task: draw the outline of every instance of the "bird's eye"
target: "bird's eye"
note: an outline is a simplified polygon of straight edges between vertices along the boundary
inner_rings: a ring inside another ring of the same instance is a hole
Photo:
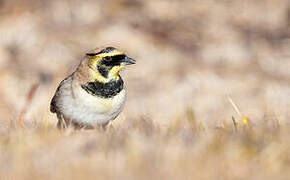
[[[107,61],[111,61],[112,59],[112,57],[111,56],[108,56],[104,57],[104,60]]]

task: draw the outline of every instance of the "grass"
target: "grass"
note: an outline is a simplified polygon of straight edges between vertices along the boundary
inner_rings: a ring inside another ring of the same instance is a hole
[[[158,179],[162,178],[171,179],[277,179],[287,179],[290,174],[289,170],[290,164],[290,137],[289,133],[290,127],[286,125],[279,125],[273,121],[257,126],[250,126],[233,118],[233,124],[215,128],[207,127],[196,120],[193,111],[189,108],[186,114],[186,118],[173,119],[169,126],[162,126],[144,118],[136,119],[121,125],[113,124],[105,131],[98,130],[82,131],[74,131],[70,129],[62,132],[44,123],[35,127],[12,126],[0,138],[0,179]]]
[[[0,179],[79,179],[198,179],[287,179],[290,175],[289,169],[290,165],[290,128],[288,124],[281,125],[277,118],[269,119],[265,123],[257,125],[252,124],[250,120],[243,115],[234,101],[228,96],[228,100],[239,117],[232,116],[232,125],[226,121],[215,127],[210,126],[197,119],[193,109],[189,106],[184,114],[180,113],[167,125],[161,125],[145,116],[140,116],[136,118],[127,119],[123,122],[114,121],[105,131],[100,129],[90,130],[74,130],[69,128],[64,131],[57,130],[54,124],[48,121],[43,121],[33,124],[24,123],[21,119],[25,117],[30,105],[35,97],[37,86],[33,85],[27,95],[25,104],[17,120],[11,122],[6,131],[1,131],[0,142]]]

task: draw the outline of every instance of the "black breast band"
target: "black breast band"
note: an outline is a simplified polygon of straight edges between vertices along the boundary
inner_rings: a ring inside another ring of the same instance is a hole
[[[109,98],[113,97],[123,90],[124,83],[120,76],[118,80],[114,80],[106,83],[96,82],[89,82],[80,86],[90,94],[96,96],[98,96],[104,98]]]

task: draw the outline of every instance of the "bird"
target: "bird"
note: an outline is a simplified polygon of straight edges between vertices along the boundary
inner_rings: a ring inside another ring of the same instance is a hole
[[[87,129],[99,127],[105,129],[107,125],[119,115],[123,109],[126,99],[126,91],[123,79],[122,78],[119,73],[121,69],[128,65],[135,64],[136,60],[127,56],[125,53],[113,47],[107,47],[101,50],[95,49],[87,52],[74,72],[61,81],[50,103],[50,111],[56,114],[58,121],[56,126],[60,129],[65,129],[69,127],[72,127],[76,129]]]

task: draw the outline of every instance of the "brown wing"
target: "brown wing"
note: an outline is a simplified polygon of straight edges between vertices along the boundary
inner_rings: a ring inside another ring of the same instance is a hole
[[[52,113],[56,113],[57,112],[57,108],[55,99],[55,97],[56,99],[55,94],[51,101],[50,106],[50,112]]]
[[[57,101],[56,103],[58,96],[59,98],[59,90],[63,82],[63,80],[58,87],[51,101],[50,105],[50,109],[51,113],[57,113],[58,112]]]
[[[50,110],[52,113],[56,113],[60,112],[58,111],[57,100],[59,98],[61,91],[60,93],[60,89],[65,82],[66,84],[66,80],[67,82],[71,77],[71,75],[65,78],[65,79],[61,81],[51,101],[50,106]]]

